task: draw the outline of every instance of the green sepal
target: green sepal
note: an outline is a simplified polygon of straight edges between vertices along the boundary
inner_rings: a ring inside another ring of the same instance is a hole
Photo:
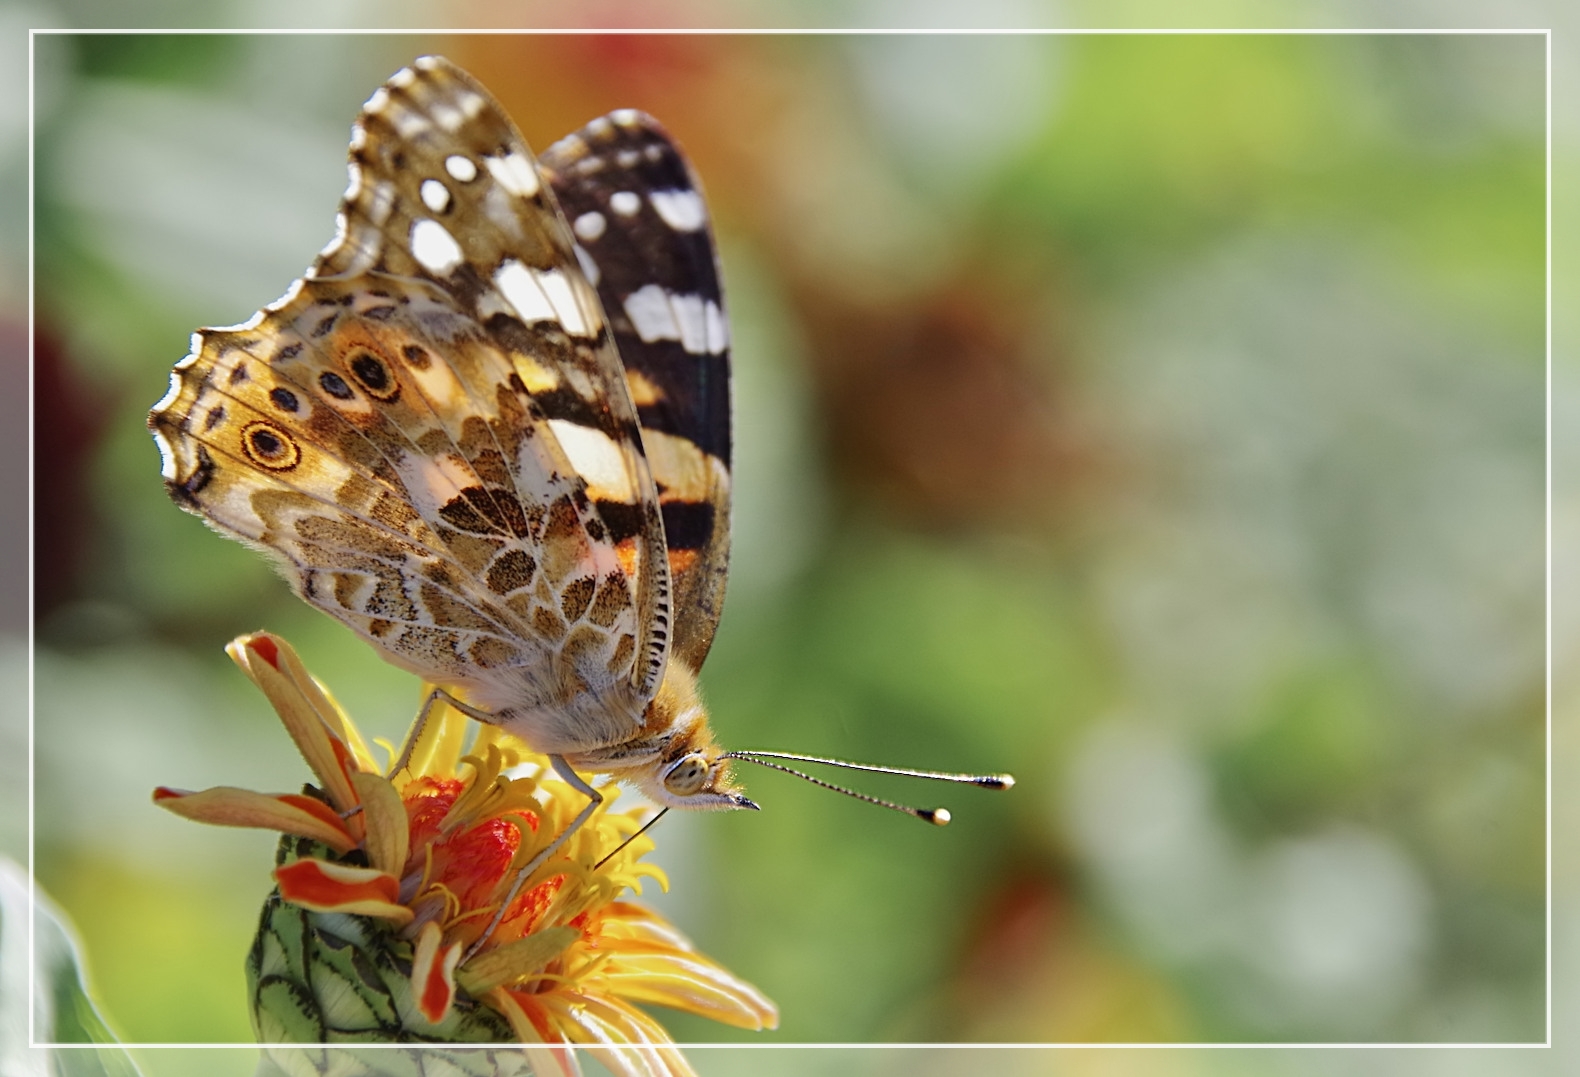
[[[314,912],[284,901],[276,889],[265,902],[246,970],[255,1031],[261,1044],[342,1045],[389,1043],[470,1044],[515,1043],[506,1018],[460,989],[449,1014],[439,1024],[431,1024],[418,1012],[411,990],[412,945],[393,926],[374,917]],[[269,1051],[274,1064],[291,1077],[366,1074],[478,1073],[481,1077],[532,1072],[524,1056],[514,1051],[464,1052],[350,1052],[295,1049]],[[320,844],[296,837],[282,838],[278,860],[283,864],[305,856],[358,864],[360,853],[339,857]]]

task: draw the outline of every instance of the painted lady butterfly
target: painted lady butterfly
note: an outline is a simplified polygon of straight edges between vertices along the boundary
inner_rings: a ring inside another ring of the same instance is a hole
[[[730,455],[729,334],[705,200],[679,148],[650,117],[628,110],[595,121],[535,159],[500,106],[468,75],[440,57],[423,57],[372,95],[355,126],[337,236],[282,298],[237,327],[201,330],[148,421],[163,454],[166,487],[179,505],[272,557],[301,598],[352,627],[392,663],[467,694],[461,710],[522,737],[591,799],[577,826],[601,798],[575,771],[606,773],[634,784],[658,805],[708,809],[755,808],[729,777],[729,759],[812,758],[718,748],[695,687],[721,612],[729,541]],[[926,775],[1003,788],[1008,776]],[[900,808],[939,823],[948,813]]]

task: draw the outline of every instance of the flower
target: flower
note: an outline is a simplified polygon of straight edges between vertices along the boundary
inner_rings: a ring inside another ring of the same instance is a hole
[[[557,837],[586,804],[586,797],[556,776],[545,759],[511,736],[436,702],[411,747],[406,767],[385,775],[356,728],[280,637],[258,632],[233,641],[226,650],[271,702],[319,783],[298,794],[263,794],[224,786],[199,792],[156,789],[155,803],[197,822],[278,830],[284,833],[270,899],[249,962],[255,1025],[261,1042],[519,1042],[532,1045],[532,1070],[578,1072],[571,1045],[587,1045],[614,1074],[651,1077],[692,1072],[663,1027],[637,1004],[659,1004],[756,1031],[777,1026],[777,1009],[761,992],[696,951],[691,942],[654,912],[621,896],[648,877],[667,887],[662,870],[639,861],[652,846],[635,811],[611,811],[617,789],[603,788],[604,805],[522,884],[502,917],[495,916],[522,867]],[[477,734],[463,754],[467,731]]]

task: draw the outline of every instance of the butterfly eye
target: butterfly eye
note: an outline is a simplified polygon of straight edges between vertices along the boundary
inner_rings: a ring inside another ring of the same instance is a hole
[[[684,756],[665,773],[663,780],[666,790],[679,796],[692,796],[701,790],[709,772],[708,764],[699,753],[691,753]]]

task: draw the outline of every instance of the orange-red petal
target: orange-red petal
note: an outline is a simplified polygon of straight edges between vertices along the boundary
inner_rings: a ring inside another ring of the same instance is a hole
[[[186,818],[214,825],[267,829],[317,840],[339,853],[349,852],[358,842],[339,815],[320,801],[298,794],[270,795],[232,787],[216,787],[195,793],[159,787],[152,796],[156,804]]]
[[[239,637],[227,646],[227,653],[265,694],[303,756],[323,786],[335,808],[346,812],[358,805],[348,774],[355,768],[351,754],[341,738],[344,722],[336,709],[313,680],[290,645],[278,637],[263,633]]]
[[[361,868],[310,858],[303,858],[275,869],[274,874],[283,898],[295,904],[317,911],[330,911],[382,917],[403,925],[414,919],[412,910],[399,903],[399,882],[393,875],[372,869]]]
[[[455,969],[461,956],[461,945],[455,942],[444,944],[439,924],[429,920],[421,929],[415,944],[411,977],[413,993],[419,1010],[430,1023],[438,1024],[448,1013],[456,995]]]

